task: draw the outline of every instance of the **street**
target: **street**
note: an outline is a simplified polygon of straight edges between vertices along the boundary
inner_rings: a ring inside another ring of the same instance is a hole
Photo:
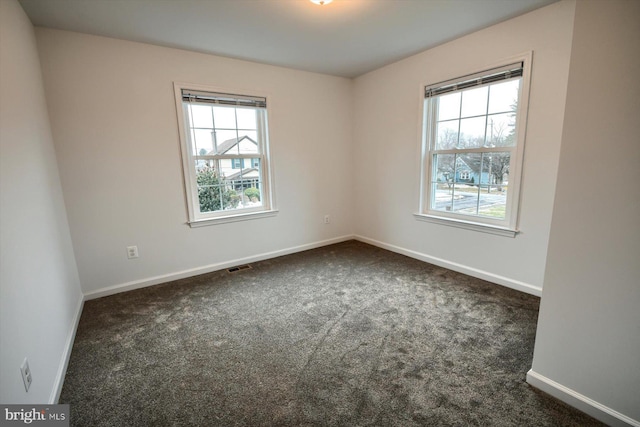
[[[504,205],[506,202],[506,194],[494,189],[492,193],[487,194],[484,188],[478,197],[478,193],[448,190],[437,190],[436,197],[435,209],[445,211],[449,210],[455,212],[467,211],[467,213],[475,213],[476,207],[480,209],[487,208],[497,205]],[[452,204],[452,195],[453,197],[453,207]]]

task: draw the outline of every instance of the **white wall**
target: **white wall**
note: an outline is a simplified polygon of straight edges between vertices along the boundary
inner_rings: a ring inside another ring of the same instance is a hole
[[[352,211],[351,167],[352,163],[351,116],[352,82],[347,79],[246,62],[192,52],[50,29],[36,29],[49,108],[73,242],[84,292],[93,297],[106,288],[123,285],[128,288],[177,277],[176,273],[192,274],[203,271],[201,267],[224,264],[238,259],[276,252],[351,235]],[[174,81],[216,86],[243,93],[268,92],[270,139],[275,175],[275,191],[279,213],[276,217],[197,228],[184,225],[187,220],[173,87]],[[138,245],[141,258],[127,261],[125,246]],[[331,215],[331,225],[322,224],[324,213]]]
[[[546,270],[532,370],[529,376],[530,382],[614,424],[613,420],[585,405],[585,399],[591,399],[608,408],[635,419],[635,425],[640,425],[640,195],[640,86],[637,81],[640,73],[640,2],[621,0],[604,2],[591,0],[581,0],[577,4],[560,164]],[[565,390],[549,381],[555,382],[571,390]]]
[[[356,218],[355,231],[357,235],[383,243],[386,247],[431,261],[443,261],[443,265],[539,295],[542,286],[560,144],[570,49],[574,2],[567,1],[554,4],[461,38],[366,74],[355,80],[354,109],[355,156],[359,159],[355,171]],[[520,236],[509,238],[419,221],[412,216],[419,211],[420,145],[422,89],[426,85],[495,66],[512,57],[532,50],[534,55],[526,142],[520,218]]]
[[[76,265],[73,254],[45,100],[44,92],[33,27],[16,0],[1,0],[0,5],[0,319],[0,403],[53,403],[57,398],[82,299]],[[25,392],[19,368],[25,356],[29,361],[33,380],[29,393]]]

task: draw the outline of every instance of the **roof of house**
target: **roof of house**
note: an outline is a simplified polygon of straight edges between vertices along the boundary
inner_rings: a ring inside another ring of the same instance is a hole
[[[460,161],[475,173],[478,174],[480,173],[481,163],[480,156],[474,156],[470,155],[460,154],[456,159]]]
[[[253,173],[255,172],[259,172],[257,168],[247,168],[239,171],[235,173],[225,177],[226,180],[234,180],[241,177],[246,178],[254,179],[259,176]]]
[[[217,146],[217,152],[213,150],[206,154],[211,155],[220,154],[224,154],[243,140],[246,139],[257,145],[257,142],[251,138],[245,135],[239,138],[234,138],[227,140],[223,142]]]

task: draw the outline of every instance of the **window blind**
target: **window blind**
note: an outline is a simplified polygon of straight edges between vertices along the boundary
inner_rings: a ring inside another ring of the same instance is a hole
[[[523,63],[520,62],[488,70],[481,72],[427,86],[425,88],[425,98],[433,97],[470,88],[489,84],[522,76],[523,74]]]
[[[226,105],[260,108],[266,108],[266,98],[250,96],[221,93],[197,91],[193,90],[182,89],[182,98],[183,102],[194,102],[211,104]]]

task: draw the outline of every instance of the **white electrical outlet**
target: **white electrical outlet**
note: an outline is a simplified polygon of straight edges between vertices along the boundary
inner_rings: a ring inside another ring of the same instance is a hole
[[[324,217],[324,222],[325,224],[329,224],[330,222],[330,215],[328,214],[327,213]]]
[[[139,257],[138,248],[137,246],[128,246],[127,249],[127,258],[130,259],[138,258]]]
[[[26,392],[27,390],[27,393],[29,389],[32,382],[32,376],[28,362],[29,361],[25,358],[20,368]]]

